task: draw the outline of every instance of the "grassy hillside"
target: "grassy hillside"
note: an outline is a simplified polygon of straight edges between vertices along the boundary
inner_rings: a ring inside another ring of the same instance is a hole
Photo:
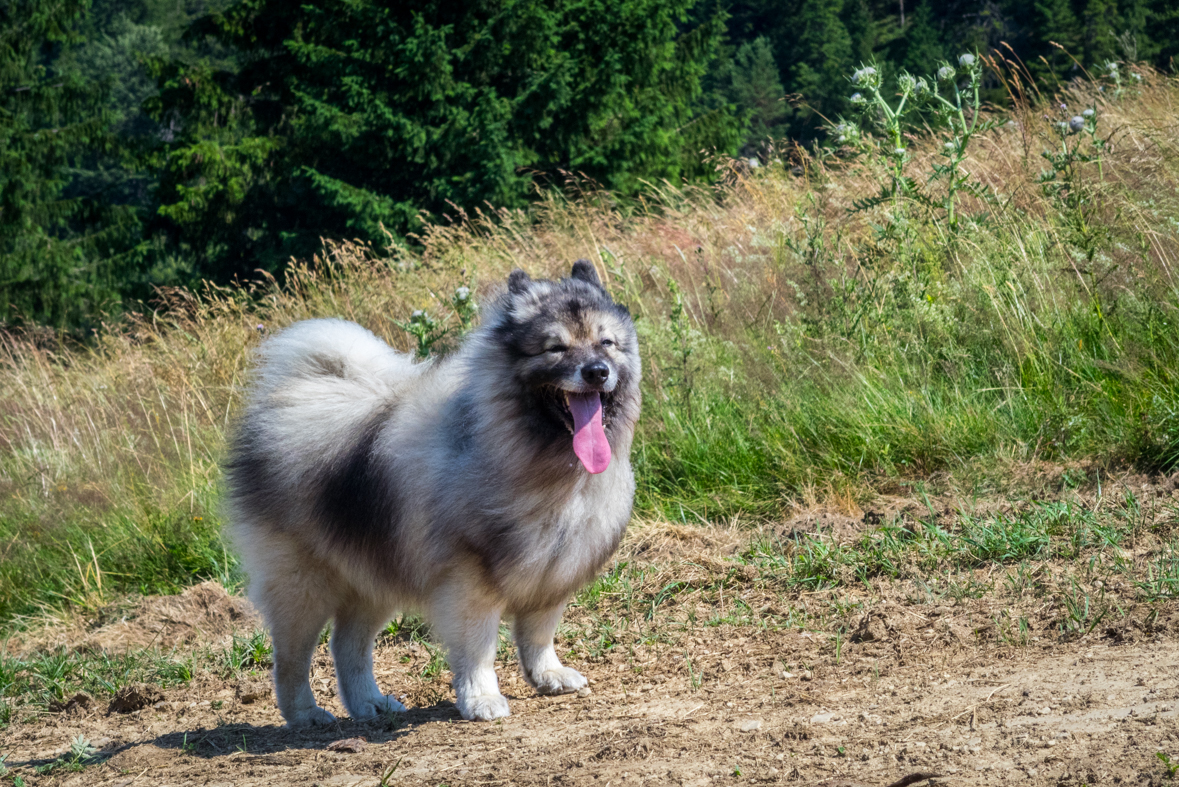
[[[782,516],[796,506],[825,502],[851,510],[877,493],[922,484],[981,494],[1018,490],[1030,468],[1052,466],[1057,483],[1077,486],[1126,469],[1167,472],[1179,461],[1179,83],[1149,73],[1134,89],[1079,85],[1058,97],[998,118],[994,128],[971,138],[905,134],[903,155],[859,137],[823,157],[792,150],[756,168],[733,168],[715,191],[685,191],[653,183],[644,202],[622,205],[581,182],[549,194],[534,211],[481,213],[429,231],[415,250],[332,243],[318,259],[298,264],[284,284],[163,294],[158,310],[109,328],[91,349],[74,349],[42,334],[0,335],[0,616],[10,618],[50,605],[94,606],[123,591],[162,592],[207,576],[233,584],[236,563],[219,536],[222,448],[249,373],[249,351],[267,334],[305,317],[333,315],[356,320],[405,350],[423,342],[439,352],[459,335],[465,315],[453,293],[464,285],[480,297],[515,266],[537,275],[561,275],[578,256],[592,259],[615,296],[634,311],[643,342],[646,399],[636,455],[639,515],[694,522]],[[899,177],[911,178],[913,190],[876,200]],[[1060,128],[1084,108],[1092,110],[1076,134]],[[952,159],[961,184],[951,195],[943,169]]]

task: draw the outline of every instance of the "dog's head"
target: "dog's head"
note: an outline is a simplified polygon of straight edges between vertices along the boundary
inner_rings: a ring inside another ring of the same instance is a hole
[[[489,338],[506,354],[510,367],[502,371],[511,376],[511,395],[519,397],[527,421],[542,439],[572,441],[572,449],[589,473],[600,473],[608,467],[611,459],[611,443],[624,433],[628,440],[638,416],[640,365],[637,335],[628,309],[614,302],[602,285],[592,264],[585,260],[574,262],[570,276],[556,281],[531,279],[523,270],[513,271],[492,315]]]

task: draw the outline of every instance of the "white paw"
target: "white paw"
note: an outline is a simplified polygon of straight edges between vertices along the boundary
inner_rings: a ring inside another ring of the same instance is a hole
[[[556,695],[576,692],[587,685],[587,679],[576,670],[568,667],[558,667],[560,668],[546,670],[537,675],[530,676],[529,682],[536,688],[537,692],[543,695]]]
[[[509,716],[510,710],[506,698],[500,694],[483,694],[457,700],[457,705],[464,719],[475,721],[488,721]]]
[[[391,696],[379,695],[373,698],[363,700],[354,706],[348,705],[349,715],[354,719],[370,719],[393,712],[402,712],[406,710],[405,706]]]
[[[336,719],[333,714],[317,706],[297,711],[285,717],[288,726],[294,728],[317,726],[323,726],[335,723]]]

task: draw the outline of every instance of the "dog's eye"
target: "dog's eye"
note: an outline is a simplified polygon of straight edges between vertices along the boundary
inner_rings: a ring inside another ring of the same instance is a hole
[[[611,347],[615,345],[614,341],[610,339],[603,339],[600,343],[602,347]]]
[[[561,353],[565,352],[568,348],[563,345],[554,345],[546,348],[545,352],[550,353]]]

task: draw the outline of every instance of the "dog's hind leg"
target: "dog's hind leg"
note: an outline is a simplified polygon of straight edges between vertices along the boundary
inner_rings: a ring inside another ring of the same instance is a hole
[[[447,649],[449,666],[453,672],[457,706],[464,719],[487,721],[511,715],[508,703],[499,691],[494,666],[502,608],[490,600],[484,590],[458,579],[437,590],[429,603],[429,619],[432,630],[442,641]]]
[[[313,655],[321,632],[333,610],[328,594],[317,590],[309,583],[299,583],[288,577],[277,577],[257,594],[252,594],[261,609],[271,631],[274,660],[274,679],[277,703],[286,722],[293,727],[328,724],[335,721],[335,716],[318,706],[309,684],[309,672]]]
[[[564,610],[565,604],[538,612],[516,613],[515,618],[514,633],[517,646],[521,671],[525,680],[541,694],[551,695],[575,692],[587,685],[587,679],[576,670],[562,665],[554,650],[554,636]]]
[[[336,609],[331,645],[341,700],[353,719],[371,718],[390,712],[405,712],[405,707],[393,697],[382,694],[374,679],[372,655],[375,637],[388,619],[388,614],[359,598],[349,597]]]

